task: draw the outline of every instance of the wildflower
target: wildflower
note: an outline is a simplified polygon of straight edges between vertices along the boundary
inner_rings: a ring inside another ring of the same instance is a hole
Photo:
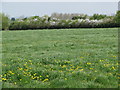
[[[48,81],[48,79],[44,79],[42,82]]]
[[[9,71],[10,74],[15,74],[11,71]]]
[[[101,62],[105,60],[99,60]]]
[[[2,78],[2,80],[6,81],[7,79],[6,78]]]
[[[80,71],[83,71],[85,69],[80,69]]]
[[[115,58],[118,56],[113,56]]]
[[[6,74],[3,75],[6,76]]]
[[[94,68],[89,68],[92,70]]]
[[[38,73],[36,73],[32,75],[34,75],[34,76]]]
[[[89,65],[92,63],[87,63]]]
[[[66,67],[66,65],[63,65],[62,68]]]
[[[41,74],[40,77],[42,77]]]
[[[114,66],[111,68],[115,70],[115,67]]]

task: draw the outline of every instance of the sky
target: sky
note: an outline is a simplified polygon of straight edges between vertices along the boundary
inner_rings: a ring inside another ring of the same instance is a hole
[[[2,2],[116,2],[120,1],[120,0],[2,0]]]
[[[34,0],[31,0],[31,2],[30,1],[30,0],[29,1],[30,2],[22,2],[23,1],[21,0],[21,2],[14,2],[12,1],[16,1],[15,0],[11,1],[13,0],[3,0],[2,3],[2,10],[6,15],[7,13],[10,17],[14,17],[17,18],[21,16],[23,16],[27,17],[37,15],[41,16],[46,15],[46,14],[50,16],[51,14],[55,12],[60,13],[78,13],[91,15],[95,13],[102,14],[112,15],[115,14],[118,9],[118,2],[32,2]],[[27,0],[23,0],[25,1]],[[17,0],[18,1],[20,0]]]

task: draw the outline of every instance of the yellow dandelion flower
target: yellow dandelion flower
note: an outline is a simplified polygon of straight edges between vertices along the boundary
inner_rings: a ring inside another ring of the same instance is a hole
[[[41,74],[40,77],[42,77]]]
[[[39,77],[36,78],[39,79]]]
[[[15,73],[10,73],[13,74]]]
[[[115,58],[118,56],[113,56]]]
[[[114,66],[111,68],[115,70],[115,67]]]
[[[92,70],[94,68],[89,68]]]
[[[6,76],[6,74],[3,75]]]
[[[87,63],[89,65],[92,63]]]
[[[37,73],[32,74],[35,76]]]
[[[42,81],[43,82],[48,81],[48,78],[47,78]]]
[[[2,78],[2,80],[6,81],[7,79],[6,78]]]
[[[85,69],[80,69],[80,71],[83,71]]]
[[[63,65],[62,68],[66,67],[66,65]]]
[[[99,60],[101,62],[105,60]]]
[[[19,68],[17,69],[22,70],[24,68]]]

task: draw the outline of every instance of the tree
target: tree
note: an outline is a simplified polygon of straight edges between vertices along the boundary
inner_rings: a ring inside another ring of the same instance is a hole
[[[9,22],[10,20],[8,16],[3,13],[0,14],[0,15],[2,18],[2,30],[6,30],[9,29]]]
[[[114,19],[116,24],[119,26],[120,26],[120,11],[117,11],[117,12]]]

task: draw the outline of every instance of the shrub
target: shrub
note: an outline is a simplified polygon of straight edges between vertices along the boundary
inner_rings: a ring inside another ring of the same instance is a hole
[[[9,22],[10,20],[8,16],[3,13],[0,13],[0,15],[2,18],[2,30],[7,30],[9,27]]]
[[[78,16],[73,18],[73,20],[69,19],[64,19],[52,18],[46,15],[42,17],[37,16],[33,16],[28,18],[17,19],[14,21],[12,20],[9,27],[10,30],[19,30],[24,29],[22,30],[29,29],[51,29],[55,28],[53,29],[66,28],[105,28],[116,27],[120,26],[119,18],[120,16],[119,17],[120,13],[118,11],[116,15],[117,16],[110,16],[95,14],[93,15],[93,19],[88,19],[90,18],[86,15],[84,15]]]
[[[114,20],[118,27],[119,26],[120,28],[120,11],[117,11],[116,15],[115,16]]]
[[[87,17],[87,15],[81,15],[77,16],[75,16],[71,19],[73,20],[80,19],[86,19]]]
[[[103,19],[107,17],[107,15],[98,14],[94,14],[94,15],[90,17],[90,20],[96,20],[97,19],[98,20]]]

